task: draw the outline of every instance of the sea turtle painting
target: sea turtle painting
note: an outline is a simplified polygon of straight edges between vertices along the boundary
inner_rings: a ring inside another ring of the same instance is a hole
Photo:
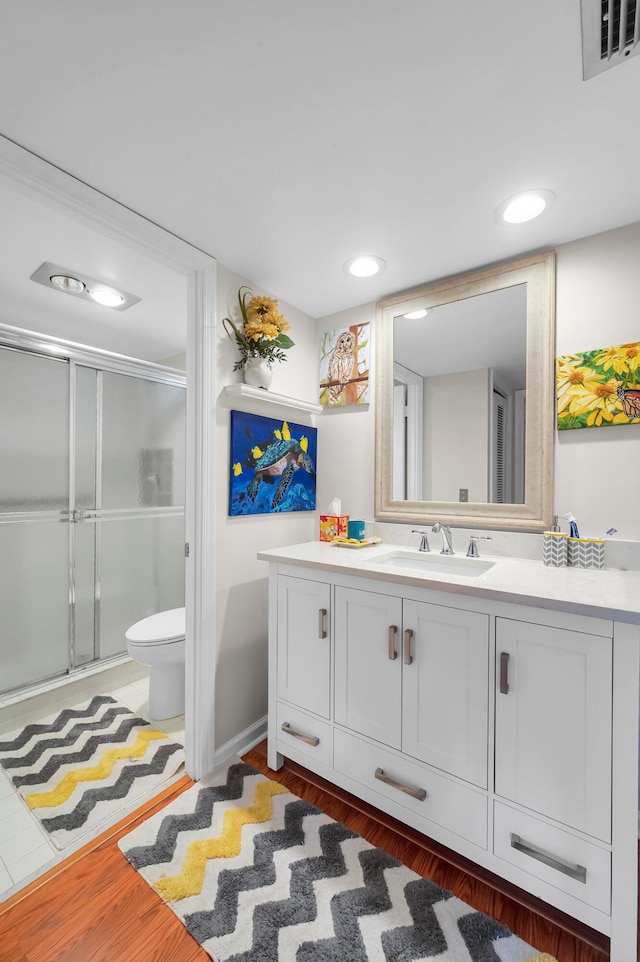
[[[271,504],[272,509],[277,508],[284,498],[296,468],[302,468],[315,477],[315,469],[311,459],[299,442],[293,438],[286,440],[282,438],[273,441],[266,449],[255,465],[255,473],[248,486],[247,493],[252,502],[256,499],[261,481],[273,483],[279,476],[279,480]]]
[[[317,432],[315,428],[245,413],[232,411],[230,492],[229,511],[230,515],[315,510],[315,489]]]

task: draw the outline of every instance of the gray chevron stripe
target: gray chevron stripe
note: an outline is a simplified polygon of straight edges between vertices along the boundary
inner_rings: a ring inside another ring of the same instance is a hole
[[[189,860],[202,851],[201,844],[226,835],[224,814],[235,807],[249,810],[254,803],[256,786],[265,778],[243,765],[240,771],[228,764],[193,788],[119,842],[120,849],[139,868],[140,874],[162,894],[161,879],[174,877],[182,897],[167,903],[215,962],[389,962],[524,962],[537,952],[493,919],[476,911],[428,879],[421,878],[384,851],[377,849],[352,831],[290,793],[273,796],[273,816],[262,823],[249,811],[241,833],[241,852],[208,858],[202,880],[194,888]]]
[[[55,754],[51,756],[40,770],[21,775],[12,775],[12,780],[16,787],[42,785],[52,778],[63,765],[72,765],[76,766],[81,762],[89,762],[102,745],[115,745],[125,743],[134,728],[148,727],[149,723],[144,719],[137,717],[128,717],[123,720],[115,731],[89,737],[79,750],[65,754]],[[106,713],[102,721],[107,725],[112,721],[114,716],[122,712],[129,714],[127,708],[121,707]],[[84,735],[87,730],[93,730],[93,725],[88,725],[84,730],[75,732],[73,738],[69,737],[69,741],[63,740],[63,744],[74,744],[78,739],[79,735]],[[54,747],[62,747],[48,742],[47,749]],[[22,767],[26,764],[23,758]],[[111,718],[106,717],[111,714]]]
[[[73,810],[66,814],[41,819],[43,827],[51,833],[76,829],[84,825],[92,811],[99,803],[124,798],[128,795],[136,779],[142,779],[149,775],[159,774],[165,771],[169,758],[175,753],[182,750],[182,746],[174,742],[169,743],[160,743],[151,761],[145,764],[139,763],[128,765],[124,768],[114,784],[99,788],[86,790]]]
[[[48,733],[60,732],[71,719],[85,719],[94,716],[99,708],[106,704],[117,704],[116,699],[110,696],[95,696],[85,709],[63,709],[52,722],[45,724],[29,724],[15,738],[8,742],[0,742],[0,752],[13,752],[27,744],[32,738],[41,736]]]
[[[285,806],[285,826],[282,830],[260,833],[255,839],[253,864],[235,870],[221,871],[218,881],[218,892],[212,909],[185,915],[185,924],[192,935],[201,943],[235,930],[237,922],[238,901],[242,892],[265,887],[276,881],[275,852],[305,843],[306,835],[303,825],[306,816],[320,814],[319,810],[309,803],[296,798]],[[320,836],[327,874],[340,874],[346,869],[337,841],[358,836],[340,823],[331,823]],[[271,956],[267,953],[264,957],[266,962]]]
[[[193,812],[177,815],[168,815],[163,819],[155,841],[152,845],[129,849],[126,853],[126,857],[136,869],[160,863],[170,862],[175,851],[175,846],[180,833],[204,829],[211,824],[213,809],[216,802],[234,800],[241,798],[244,790],[245,777],[249,776],[253,777],[257,774],[251,766],[242,763],[229,768],[226,782],[219,786],[199,789],[196,796]]]

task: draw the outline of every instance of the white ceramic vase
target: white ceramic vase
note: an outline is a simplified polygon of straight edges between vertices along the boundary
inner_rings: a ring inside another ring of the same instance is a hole
[[[266,358],[257,357],[248,358],[243,369],[245,383],[257,387],[267,390],[270,387],[272,379],[272,366]]]

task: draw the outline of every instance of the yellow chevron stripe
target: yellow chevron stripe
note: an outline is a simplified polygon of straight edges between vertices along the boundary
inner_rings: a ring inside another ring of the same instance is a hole
[[[256,786],[253,804],[244,808],[236,807],[226,811],[223,820],[222,832],[219,837],[192,842],[187,849],[180,874],[158,880],[152,886],[165,902],[182,899],[200,893],[204,879],[207,860],[220,857],[225,858],[236,856],[241,850],[242,827],[246,824],[258,824],[269,820],[273,813],[272,797],[276,795],[289,793],[285,787],[273,781],[259,782]]]
[[[107,778],[118,760],[129,758],[141,758],[146,752],[150,741],[156,739],[163,739],[168,737],[165,733],[155,730],[146,730],[138,733],[135,743],[131,746],[109,749],[104,753],[98,764],[90,768],[79,768],[66,773],[56,788],[50,791],[41,793],[32,793],[25,796],[26,803],[32,809],[47,807],[54,807],[63,803],[70,797],[76,785],[84,781],[93,781]]]
[[[530,957],[529,959],[525,960],[525,962],[557,962],[556,958],[546,953],[541,953]]]

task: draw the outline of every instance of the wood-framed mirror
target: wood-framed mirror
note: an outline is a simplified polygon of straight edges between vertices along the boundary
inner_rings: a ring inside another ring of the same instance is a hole
[[[555,274],[555,251],[549,251],[445,279],[379,301],[376,314],[376,414],[375,515],[378,520],[431,524],[438,521],[458,526],[541,532],[551,524],[553,497]]]

